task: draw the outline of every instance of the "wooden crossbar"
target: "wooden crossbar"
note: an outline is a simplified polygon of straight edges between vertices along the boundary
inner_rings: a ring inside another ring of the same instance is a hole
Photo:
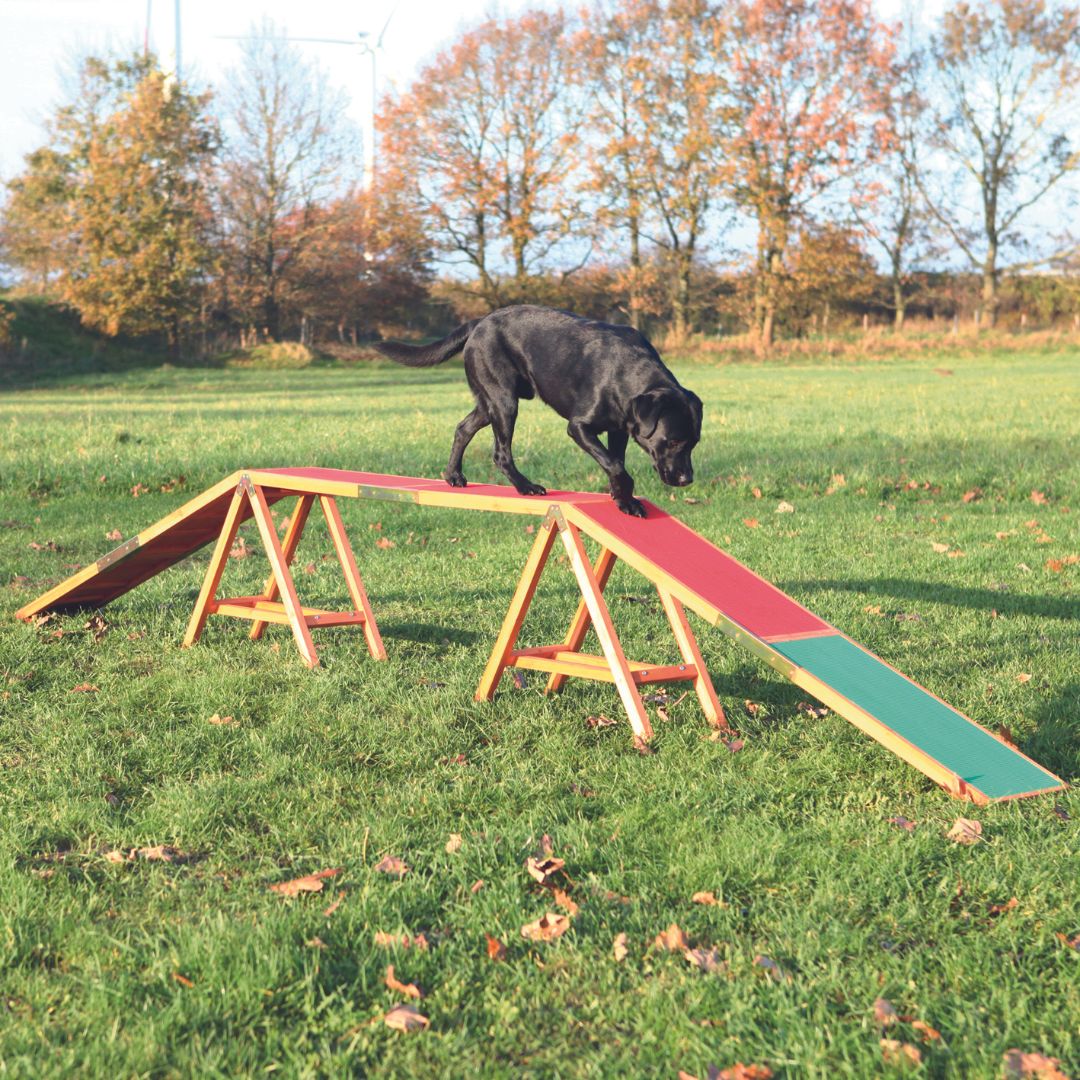
[[[553,507],[538,532],[476,693],[477,700],[491,700],[503,673],[509,667],[550,673],[545,693],[558,691],[568,677],[615,683],[636,738],[647,743],[654,735],[638,687],[645,684],[692,681],[704,712],[712,727],[729,728],[680,602],[659,586],[660,599],[683,660],[681,664],[654,665],[627,660],[602,594],[617,559],[610,549],[602,548],[595,563],[589,562],[578,528],[566,519],[558,507]],[[515,648],[515,644],[557,535],[562,541],[582,596],[562,644]],[[580,650],[591,626],[601,645],[602,655],[585,654]]]
[[[352,611],[336,611],[301,605],[290,569],[317,495],[300,493],[283,540],[279,540],[263,488],[243,474],[236,489],[208,567],[183,643],[186,648],[198,642],[210,614],[250,620],[253,624],[249,636],[254,640],[261,638],[268,624],[289,625],[302,657],[309,668],[318,666],[318,657],[310,632],[311,628],[351,625],[362,625],[370,654],[381,661],[387,657],[334,496],[317,496],[353,605]],[[261,594],[220,599],[216,597],[245,503],[250,507],[272,569]]]

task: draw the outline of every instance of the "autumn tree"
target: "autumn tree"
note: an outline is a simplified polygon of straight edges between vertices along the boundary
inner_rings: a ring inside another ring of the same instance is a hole
[[[565,17],[559,12],[528,11],[511,21],[490,20],[465,34],[422,71],[406,93],[383,104],[379,118],[383,167],[405,187],[444,261],[467,268],[477,279],[476,286],[490,305],[527,297],[530,277],[547,266],[554,252],[565,248],[583,219],[569,179],[575,168],[578,122],[568,105],[568,51],[565,44]]]
[[[730,69],[731,135],[726,141],[731,194],[756,225],[755,292],[755,325],[763,348],[772,344],[778,300],[786,272],[784,259],[795,230],[829,200],[838,204],[851,198],[853,181],[888,149],[890,138],[886,117],[888,89],[894,80],[894,51],[890,32],[873,18],[868,0],[737,0],[730,35]]]
[[[859,235],[855,230],[834,224],[805,226],[793,240],[790,256],[790,271],[786,278],[782,307],[787,309],[793,319],[804,325],[808,322],[819,325],[827,335],[834,312],[845,309],[850,310],[873,300],[877,282],[877,275],[874,263],[862,246]]]
[[[211,259],[208,231],[210,177],[217,144],[216,128],[207,113],[209,95],[193,93],[162,73],[151,55],[116,61],[88,60],[81,67],[79,99],[59,109],[51,121],[52,145],[29,156],[27,172],[14,181],[6,221],[8,235],[15,231],[28,262],[78,311],[83,323],[110,335],[164,333],[174,351],[179,349],[182,333],[200,307],[200,293]],[[44,247],[51,246],[54,261],[47,265]]]
[[[226,136],[222,162],[221,215],[227,256],[228,294],[246,322],[276,341],[282,335],[284,315],[290,304],[290,289],[297,281],[296,267],[306,248],[316,241],[327,222],[318,207],[346,189],[353,167],[355,143],[351,126],[345,121],[345,97],[331,89],[322,70],[310,63],[267,23],[242,44],[242,63],[225,77],[222,101]]]
[[[947,10],[931,43],[932,66],[936,76],[929,140],[936,153],[933,172],[921,173],[923,191],[933,212],[972,268],[981,275],[983,312],[992,327],[997,315],[999,278],[1010,252],[1017,261],[1025,247],[1019,229],[1027,214],[1080,165],[1076,133],[1080,96],[1080,8],[1037,0],[961,0]],[[1043,250],[1031,262],[1040,262],[1050,254]]]
[[[7,184],[7,196],[0,221],[0,256],[5,264],[13,269],[22,283],[39,294],[49,291],[65,264],[64,252],[68,247],[69,192],[72,179],[71,161],[66,155],[50,147],[41,147],[25,157],[25,170]]]

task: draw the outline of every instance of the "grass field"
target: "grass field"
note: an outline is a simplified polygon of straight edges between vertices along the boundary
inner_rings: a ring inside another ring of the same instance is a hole
[[[299,371],[145,370],[0,395],[0,675],[0,1075],[11,1076],[670,1075],[758,1062],[782,1077],[875,1077],[902,1070],[883,1060],[882,1035],[918,1048],[924,1076],[999,1077],[1007,1048],[1053,1055],[1066,1075],[1080,1075],[1080,800],[1072,793],[976,809],[953,800],[835,715],[811,717],[798,707],[806,696],[716,633],[699,627],[704,656],[744,748],[711,742],[692,695],[654,720],[657,754],[634,752],[626,725],[590,728],[587,716],[623,717],[611,687],[574,684],[549,701],[539,675],[481,705],[471,697],[530,542],[523,519],[374,503],[341,503],[391,659],[372,663],[355,628],[317,633],[323,667],[308,672],[281,627],[254,644],[235,621],[213,619],[196,649],[178,648],[209,554],[206,550],[108,606],[101,641],[74,615],[31,629],[9,612],[113,545],[242,465],[319,465],[437,476],[469,399],[459,366],[417,372],[376,365]],[[980,723],[1008,730],[1024,751],[1070,781],[1080,776],[1080,563],[1080,383],[1076,351],[842,364],[674,366],[707,405],[695,487],[670,497],[632,449],[639,490]],[[602,478],[549,411],[531,404],[518,424],[517,460],[535,481],[595,488]],[[618,569],[607,594],[628,655],[658,661],[675,655],[662,615],[633,571]],[[559,941],[527,942],[520,928],[555,907],[522,866],[546,836],[567,867],[563,886],[580,909]],[[530,644],[560,638],[577,596],[565,567],[553,565],[525,630]],[[337,606],[344,597],[327,540],[312,527],[297,560],[303,597]],[[388,963],[403,983],[420,983],[428,1029],[404,1034],[381,1021],[401,996],[383,982]],[[228,591],[255,592],[266,573],[256,531],[243,531],[251,557],[229,561]],[[707,973],[653,942],[673,921],[713,960]],[[269,885],[338,866],[321,893],[284,898]],[[171,844],[189,859],[111,862],[107,853]],[[471,480],[496,480],[483,432],[465,461]],[[983,841],[964,847],[945,838],[958,815],[979,819]],[[411,867],[400,880],[375,869],[387,854]],[[886,998],[902,1018],[883,1030],[873,1007]],[[489,959],[487,934],[506,945],[505,960]]]

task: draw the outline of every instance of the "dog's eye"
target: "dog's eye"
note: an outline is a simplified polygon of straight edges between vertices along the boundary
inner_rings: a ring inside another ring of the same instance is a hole
[[[670,440],[667,445],[668,449],[676,451],[685,447],[686,443],[682,440]]]

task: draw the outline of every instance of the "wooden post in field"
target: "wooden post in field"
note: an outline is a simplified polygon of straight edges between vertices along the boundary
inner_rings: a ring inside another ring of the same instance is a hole
[[[1027,323],[1027,316],[1026,312],[1022,312],[1020,320],[1020,329],[1022,333],[1026,331]]]

